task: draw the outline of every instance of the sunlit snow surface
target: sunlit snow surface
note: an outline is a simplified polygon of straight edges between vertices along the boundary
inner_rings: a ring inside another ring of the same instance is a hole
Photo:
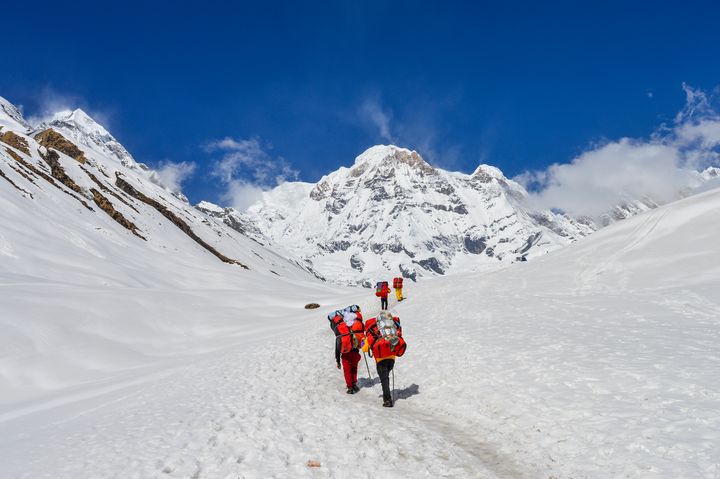
[[[378,382],[362,381],[359,395],[346,395],[340,372],[334,367],[333,338],[324,316],[333,308],[359,301],[368,316],[376,310],[376,298],[366,290],[340,290],[271,278],[229,281],[226,288],[169,276],[162,287],[82,286],[4,274],[1,279],[3,400],[0,404],[0,461],[3,477],[101,478],[350,477],[559,477],[717,478],[720,474],[720,270],[720,191],[712,190],[611,226],[582,241],[539,259],[490,274],[436,279],[406,286],[407,300],[396,307],[410,348],[396,366],[396,408],[382,409]],[[9,241],[0,238],[2,262],[13,260]],[[37,374],[32,382],[12,378],[14,369]],[[103,362],[87,363],[85,351],[98,349]],[[311,299],[323,304],[318,312],[301,309]],[[307,460],[320,461],[320,468],[308,468]],[[360,377],[368,376],[362,362]]]
[[[147,241],[139,239],[96,208],[90,212],[76,198],[40,179],[30,182],[4,145],[0,145],[0,168],[23,192],[0,177],[0,478],[267,478],[310,477],[343,478],[470,477],[571,478],[720,478],[720,246],[720,190],[712,190],[610,226],[566,248],[498,272],[448,277],[406,284],[407,302],[390,304],[401,318],[409,349],[396,366],[396,408],[382,409],[379,383],[362,378],[360,394],[348,396],[333,356],[333,336],[324,317],[330,310],[359,302],[368,318],[377,312],[377,300],[370,291],[323,284],[271,242],[230,230],[165,189],[83,113],[75,111],[54,126],[84,149],[88,168],[110,189],[116,172],[182,217],[201,238],[251,268],[222,263],[154,210],[127,197],[128,204],[112,200],[116,208],[137,224]],[[0,126],[25,136],[29,127],[15,108],[0,98]],[[94,185],[74,160],[62,154],[58,160],[85,192]],[[31,137],[27,161],[47,172]],[[318,311],[302,308],[310,301],[322,304]],[[320,462],[320,468],[308,468],[308,460]]]

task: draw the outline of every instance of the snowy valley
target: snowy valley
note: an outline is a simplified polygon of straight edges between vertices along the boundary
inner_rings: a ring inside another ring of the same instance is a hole
[[[0,471],[9,478],[150,478],[422,477],[487,478],[720,477],[720,348],[720,188],[657,207],[634,205],[624,219],[601,229],[594,221],[534,210],[526,203],[526,190],[485,164],[470,175],[443,171],[426,163],[417,153],[392,146],[375,146],[317,183],[284,183],[244,213],[203,202],[193,208],[181,193],[169,191],[108,132],[80,110],[65,112],[41,126],[28,124],[15,106],[0,98]],[[406,281],[407,300],[390,306],[401,318],[409,352],[396,362],[396,408],[383,410],[374,368],[361,365],[361,393],[347,396],[333,357],[333,335],[324,316],[331,310],[359,303],[367,318],[379,312],[372,290],[338,284],[364,284],[400,273],[418,282]],[[303,309],[310,302],[320,303],[320,310]]]

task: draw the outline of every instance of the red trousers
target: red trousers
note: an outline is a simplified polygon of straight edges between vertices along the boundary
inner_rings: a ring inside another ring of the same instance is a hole
[[[341,354],[343,370],[344,375],[347,387],[350,388],[357,382],[357,378],[358,364],[360,360],[360,354],[358,350],[353,350],[349,352]]]

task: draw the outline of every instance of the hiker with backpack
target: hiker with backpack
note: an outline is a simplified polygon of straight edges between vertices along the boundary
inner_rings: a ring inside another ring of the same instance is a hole
[[[387,310],[388,306],[388,295],[390,291],[387,280],[376,284],[376,296],[380,297],[381,301],[381,310]]]
[[[401,357],[405,352],[407,345],[402,336],[402,331],[399,318],[386,311],[382,311],[376,318],[369,319],[365,326],[365,341],[362,348],[363,352],[370,351],[371,356],[375,358],[377,371],[380,378],[383,392],[383,407],[394,407],[394,402],[390,387],[390,374],[394,367],[396,357]]]
[[[395,290],[397,301],[399,302],[403,300],[402,290],[403,286],[403,278],[401,277],[395,277],[397,278],[393,278],[393,287]]]
[[[342,368],[347,388],[347,394],[354,394],[360,390],[357,384],[357,372],[360,359],[360,354],[359,350],[364,340],[364,326],[359,306],[354,305],[341,311],[337,311],[327,316],[331,323],[331,327],[336,336],[335,351],[335,357],[337,369]]]

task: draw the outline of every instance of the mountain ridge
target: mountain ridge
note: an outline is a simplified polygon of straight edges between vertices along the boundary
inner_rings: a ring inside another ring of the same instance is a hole
[[[4,227],[0,243],[4,244],[1,253],[20,261],[1,262],[0,273],[7,275],[28,274],[59,279],[83,270],[81,277],[92,284],[109,279],[92,275],[92,269],[100,271],[103,259],[110,256],[122,262],[112,269],[117,276],[112,283],[142,284],[142,277],[149,271],[166,268],[175,263],[189,275],[204,276],[210,285],[223,276],[219,273],[229,267],[235,274],[266,275],[314,282],[322,278],[306,263],[295,258],[255,229],[234,227],[190,205],[186,198],[163,186],[155,172],[135,160],[110,133],[81,110],[63,112],[34,127],[24,120],[19,109],[3,99],[0,103],[0,212],[0,222]],[[59,249],[63,251],[53,256],[47,252]],[[111,256],[107,249],[118,249]]]
[[[417,152],[392,145],[375,145],[359,155],[350,168],[343,167],[324,176],[315,184],[286,183],[264,194],[262,200],[249,208],[247,212],[265,234],[297,255],[312,262],[322,274],[350,283],[370,285],[377,276],[400,275],[413,279],[447,273],[452,270],[490,269],[501,266],[498,261],[508,263],[554,249],[592,232],[592,226],[552,212],[542,212],[543,221],[537,221],[521,203],[528,195],[521,185],[505,177],[497,168],[482,164],[470,175],[442,170],[431,166]]]

